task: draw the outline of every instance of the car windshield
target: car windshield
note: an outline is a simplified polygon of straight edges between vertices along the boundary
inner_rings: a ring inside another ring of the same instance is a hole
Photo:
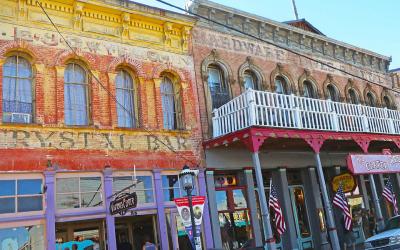
[[[387,224],[385,228],[385,230],[398,229],[400,228],[400,217],[396,217],[391,219],[387,222]]]

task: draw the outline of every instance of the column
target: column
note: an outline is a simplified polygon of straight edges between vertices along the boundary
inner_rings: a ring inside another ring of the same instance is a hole
[[[158,223],[159,230],[158,230],[160,237],[159,239],[161,244],[161,249],[164,250],[168,250],[169,248],[168,235],[166,221],[165,211],[164,206],[164,201],[162,185],[161,172],[159,169],[155,170],[157,169],[153,170],[154,176],[154,186],[156,194],[157,215]]]
[[[328,230],[332,247],[333,250],[341,250],[340,245],[335,224],[333,213],[331,205],[331,202],[329,198],[327,190],[326,183],[322,167],[322,165],[319,152],[315,152],[314,156],[316,161],[317,167],[317,172],[319,177],[319,181],[322,195],[323,197],[325,208],[325,212],[327,220]]]
[[[206,201],[204,205],[203,216],[203,224],[205,239],[206,245],[206,249],[213,248],[213,243],[212,230],[210,220],[210,215],[208,206],[208,202],[206,188],[206,183],[205,178],[204,169],[200,169],[198,176],[199,191],[199,195],[201,196],[205,196],[206,197]]]
[[[261,231],[258,217],[257,206],[257,202],[255,194],[255,189],[252,170],[247,168],[248,169],[244,169],[245,185],[246,183],[247,204],[249,208],[250,211],[250,215],[253,231],[256,247],[258,247],[263,246],[262,239]],[[258,189],[259,193],[265,191],[263,190]]]
[[[392,174],[392,176],[394,191],[395,192],[398,203],[399,203],[400,199],[400,174],[398,173],[394,173],[396,174]],[[399,207],[399,204],[398,205]]]
[[[280,204],[282,208],[283,217],[284,217],[286,225],[286,232],[281,236],[282,238],[283,247],[286,249],[291,249],[295,250],[299,249],[297,239],[296,227],[295,223],[289,190],[288,185],[286,170],[285,168],[279,168],[273,172],[273,183],[276,188],[278,195]]]
[[[305,198],[307,202],[307,208],[309,212],[310,222],[314,243],[314,249],[331,249],[328,241],[326,229],[325,231],[321,231],[320,224],[319,215],[319,211],[323,209],[323,206],[320,193],[320,189],[318,185],[316,170],[313,166],[309,168],[302,171],[304,187],[305,189]]]
[[[371,173],[369,176],[369,181],[370,183],[373,200],[373,201],[375,208],[375,213],[378,226],[379,231],[380,230],[384,228],[384,223],[382,215],[381,207],[380,205],[378,196],[375,183],[374,177]]]
[[[115,220],[114,216],[111,215],[109,207],[110,207],[110,204],[113,199],[112,194],[113,196],[113,190],[112,188],[113,184],[112,171],[111,167],[106,167],[103,171],[104,179],[104,190],[106,205],[106,224],[107,240],[106,238],[107,245],[109,250],[113,250],[117,248],[116,242],[115,227]]]
[[[55,215],[55,170],[51,168],[50,168],[44,172],[45,180],[45,184],[46,190],[45,194],[46,204],[46,230],[47,242],[46,242],[48,250],[55,250],[56,244]]]
[[[208,198],[208,202],[210,215],[212,232],[214,241],[214,248],[222,248],[222,242],[220,228],[218,212],[216,200],[216,196],[214,178],[214,171],[210,170],[206,170],[206,183]]]
[[[270,223],[269,212],[268,206],[265,194],[265,192],[258,192],[259,197],[262,220],[264,228],[264,238],[266,242],[266,249],[270,250],[274,250],[276,249],[275,240],[273,236],[273,234]],[[256,151],[252,153],[252,160],[255,171],[257,186],[259,190],[265,190],[264,186],[261,168],[259,157],[259,153],[260,152]]]
[[[359,181],[358,181],[360,189],[363,199],[364,204],[366,209],[369,210],[370,210],[369,202],[368,198],[368,194],[365,183],[364,175],[359,175],[358,178]]]

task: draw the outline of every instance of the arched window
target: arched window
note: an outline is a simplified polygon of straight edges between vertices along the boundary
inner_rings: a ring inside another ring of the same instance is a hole
[[[244,73],[243,77],[244,79],[244,86],[245,90],[249,89],[250,88],[254,90],[259,90],[258,84],[258,80],[254,73],[255,72],[249,71],[251,70],[246,70]]]
[[[327,87],[327,98],[332,101],[338,102],[340,101],[339,97],[339,93],[337,89],[334,85],[330,84]]]
[[[88,114],[88,79],[87,74],[84,68],[79,65],[75,63],[71,63],[66,66],[64,77],[64,97],[65,125],[88,125],[89,121]]]
[[[352,104],[359,104],[359,99],[357,94],[355,90],[353,89],[349,89],[348,92],[349,98],[349,102]]]
[[[131,76],[127,71],[123,70],[119,70],[116,79],[116,95],[118,103],[117,104],[118,127],[125,127],[130,128],[135,127],[136,123],[134,96],[134,82]]]
[[[290,94],[289,87],[288,89],[287,82],[284,77],[280,76],[276,76],[275,81],[275,92],[279,94]]]
[[[391,99],[387,96],[384,96],[383,99],[383,103],[384,107],[389,108],[387,109],[391,109],[393,108],[391,103]]]
[[[374,96],[371,92],[368,92],[366,96],[366,104],[367,106],[376,107],[376,100]]]
[[[3,122],[22,123],[30,123],[32,122],[34,102],[33,98],[32,69],[31,64],[24,58],[17,55],[8,58],[3,66],[3,88],[2,92],[3,102]]]
[[[161,85],[160,86],[162,102],[163,120],[163,125],[164,129],[171,129],[169,130],[178,129],[183,129],[182,114],[182,109],[181,94],[179,89],[173,83],[169,77],[163,76]]]
[[[230,99],[229,91],[228,87],[226,83],[226,80],[221,70],[218,66],[214,65],[210,65],[208,68],[208,86],[210,91],[212,104],[212,109],[214,109],[218,108],[229,101]]]
[[[304,97],[313,98],[317,98],[316,92],[314,87],[312,83],[311,82],[306,80],[306,81],[303,82],[303,88],[304,94],[303,92]]]

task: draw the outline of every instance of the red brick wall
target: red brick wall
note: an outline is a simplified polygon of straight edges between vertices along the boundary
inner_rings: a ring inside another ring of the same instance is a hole
[[[191,145],[186,148],[175,148],[178,153],[174,153],[164,147],[162,150],[122,150],[58,149],[38,148],[32,144],[28,147],[21,142],[14,148],[9,146],[0,147],[0,170],[37,170],[45,168],[48,158],[63,168],[72,169],[102,169],[106,164],[118,168],[132,168],[134,163],[139,168],[170,168],[179,169],[186,163],[192,162],[199,163],[201,154],[201,133],[198,125],[197,98],[195,91],[192,64],[188,64],[186,68],[176,68],[171,65],[166,66],[160,62],[151,62],[143,60],[118,58],[113,56],[96,54],[78,51],[78,57],[69,51],[52,47],[33,45],[24,41],[10,41],[0,40],[0,64],[4,63],[6,57],[16,52],[26,54],[34,69],[34,80],[36,97],[35,118],[35,124],[28,125],[4,124],[0,120],[0,130],[5,131],[16,129],[21,130],[34,128],[45,131],[47,127],[72,129],[64,125],[64,85],[63,70],[69,60],[78,60],[94,73],[106,88],[105,91],[93,77],[89,77],[89,89],[91,105],[90,116],[91,124],[83,128],[72,128],[78,131],[82,129],[92,129],[95,133],[99,133],[103,130],[111,131],[117,128],[117,122],[116,105],[112,95],[115,95],[115,85],[112,78],[118,66],[125,66],[136,74],[139,128],[117,130],[145,136],[149,135],[147,129],[163,138],[170,137],[183,137]],[[155,86],[159,78],[159,74],[167,71],[177,76],[180,84],[187,86],[182,91],[183,101],[184,119],[186,126],[186,131],[163,131],[162,126],[162,112],[160,90]],[[2,115],[2,98],[0,94],[0,118]],[[146,144],[146,137],[142,137],[144,141],[132,142],[139,144]],[[0,93],[2,88],[2,77],[0,77]],[[0,75],[2,75],[2,66],[0,66]],[[155,69],[159,69],[156,73]]]
[[[380,105],[382,92],[384,88],[377,85],[373,85],[359,79],[341,73],[322,65],[315,65],[308,60],[292,53],[270,46],[265,43],[260,46],[268,46],[270,50],[268,56],[260,56],[247,54],[240,51],[236,52],[225,42],[229,39],[235,39],[257,44],[257,42],[245,39],[241,37],[236,37],[198,26],[193,29],[193,53],[197,84],[203,134],[206,139],[211,137],[210,119],[211,114],[207,114],[205,91],[204,87],[208,85],[201,69],[204,60],[214,54],[217,61],[224,62],[231,73],[229,77],[231,80],[229,84],[232,92],[233,97],[240,95],[243,90],[239,81],[239,68],[250,59],[251,64],[259,68],[264,79],[262,89],[269,91],[273,90],[272,80],[272,76],[279,64],[284,72],[292,79],[291,83],[294,87],[294,94],[298,95],[302,93],[299,89],[299,81],[304,75],[306,69],[310,77],[317,84],[319,98],[325,99],[324,92],[324,84],[328,81],[333,81],[337,87],[340,93],[341,100],[346,102],[346,86],[349,86],[349,78],[353,83],[353,87],[360,92],[359,98],[362,104],[364,101],[364,94],[366,89],[370,89],[376,93],[376,98],[378,105]],[[391,82],[387,82],[388,79],[379,78],[383,85],[391,86]],[[323,62],[332,63],[326,59],[322,59]],[[222,49],[223,45],[230,49]],[[219,48],[213,45],[219,43]],[[213,34],[207,38],[206,34]],[[217,40],[219,35],[222,41]],[[391,100],[395,101],[393,96]],[[352,67],[344,65],[344,67]]]

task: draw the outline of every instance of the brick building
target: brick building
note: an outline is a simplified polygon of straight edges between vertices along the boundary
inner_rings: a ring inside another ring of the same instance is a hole
[[[50,23],[36,1],[4,0],[0,8],[0,93],[0,156],[0,245],[2,249],[64,249],[74,244],[95,244],[95,249],[115,249],[126,241],[135,249],[141,249],[146,234],[161,249],[185,249],[189,243],[172,199],[183,195],[177,174],[185,163],[201,161],[201,135],[191,52],[191,29],[196,21],[191,17],[126,1],[108,0],[78,1],[38,0],[76,53],[72,51]],[[140,181],[136,186],[138,204],[135,211],[138,215],[111,216],[109,206],[116,192],[133,184],[136,179]],[[204,173],[200,171],[196,193],[205,194]],[[211,230],[205,230],[204,245],[208,246],[212,243]]]
[[[214,244],[216,248],[236,249],[246,244],[261,246],[266,242],[280,249],[327,249],[329,244],[335,249],[339,249],[344,241],[342,221],[342,213],[331,205],[333,195],[342,181],[350,186],[344,189],[354,218],[353,233],[358,244],[370,235],[368,231],[364,231],[359,223],[361,212],[374,210],[379,229],[393,213],[393,208],[379,196],[385,183],[390,179],[399,195],[400,176],[385,170],[375,172],[361,171],[356,167],[352,169],[353,157],[359,157],[364,164],[374,164],[364,159],[367,153],[375,156],[378,161],[384,162],[387,157],[382,152],[399,152],[400,115],[397,110],[398,102],[388,69],[390,58],[328,37],[304,19],[281,23],[206,0],[189,1],[189,9],[195,13],[224,25],[201,19],[193,30],[193,53],[199,99],[202,132],[205,139],[206,179]],[[269,195],[271,180],[276,188],[286,223],[286,232],[279,237],[273,219],[268,219],[266,199]],[[240,32],[251,34],[252,38]]]

